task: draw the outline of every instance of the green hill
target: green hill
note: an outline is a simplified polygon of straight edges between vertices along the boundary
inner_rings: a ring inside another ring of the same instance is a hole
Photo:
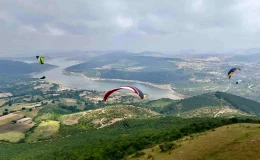
[[[260,103],[238,96],[227,93],[221,92],[210,92],[212,93],[207,93],[200,95],[177,101],[171,101],[173,102],[163,107],[157,106],[150,106],[154,109],[160,112],[161,113],[171,114],[175,114],[181,116],[187,116],[191,117],[196,116],[232,116],[236,115],[251,116],[260,116]],[[152,103],[150,102],[146,105],[150,108],[149,103]]]
[[[183,69],[179,69],[175,62],[179,62],[184,60],[176,58],[153,57],[149,56],[134,56],[130,53],[112,53],[114,54],[109,54],[96,57],[89,59],[87,62],[72,66],[67,68],[66,71],[83,73],[90,77],[101,78],[113,79],[136,80],[155,83],[161,84],[165,84],[172,83],[176,81],[181,81],[188,80],[189,75],[185,73]]]
[[[45,70],[50,69],[56,67],[53,65],[47,64],[41,65],[37,63],[27,63],[18,61],[6,60],[0,60],[0,84],[8,84],[13,83],[11,84],[17,83],[22,81],[26,81],[31,79],[31,77],[27,75],[33,73],[41,72]]]
[[[47,69],[54,67],[54,65],[47,64],[41,65],[37,63],[33,63],[31,64],[23,62],[18,61],[4,60],[0,60],[0,74],[13,74],[11,75],[18,74],[28,74],[36,72],[40,72]]]

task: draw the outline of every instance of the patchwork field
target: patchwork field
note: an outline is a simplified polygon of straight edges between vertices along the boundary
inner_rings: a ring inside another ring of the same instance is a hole
[[[25,116],[21,114],[17,114],[11,113],[10,114],[0,117],[0,125],[3,125],[12,121],[13,120],[15,120],[20,119],[24,117]]]
[[[34,124],[34,122],[28,121],[26,122],[20,123],[16,123],[14,124],[11,122],[0,126],[0,140],[2,140],[12,142],[17,142],[22,139],[25,138],[25,132],[29,130]]]
[[[11,106],[7,106],[3,107],[0,108],[0,112],[2,112],[6,109],[10,110],[8,111],[13,111],[20,110],[24,107],[25,108],[31,108],[42,105],[39,103],[16,103]]]

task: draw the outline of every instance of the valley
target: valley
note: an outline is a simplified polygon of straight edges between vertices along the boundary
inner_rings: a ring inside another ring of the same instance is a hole
[[[260,103],[254,100],[252,96],[244,98],[240,95],[247,92],[239,92],[240,87],[229,84],[228,89],[219,85],[221,81],[225,81],[223,75],[217,70],[211,70],[209,66],[196,64],[200,63],[210,63],[219,59],[214,58],[200,59],[196,61],[185,59],[152,58],[146,55],[152,62],[163,63],[159,67],[142,70],[150,66],[140,67],[131,64],[127,70],[119,69],[122,73],[127,72],[136,72],[141,71],[156,75],[159,81],[163,79],[163,83],[152,81],[144,81],[137,76],[132,81],[131,76],[125,79],[121,77],[113,78],[92,77],[88,73],[66,71],[73,64],[77,66],[78,62],[67,62],[59,58],[50,62],[59,62],[58,67],[50,68],[46,71],[40,69],[38,74],[34,74],[30,77],[35,71],[21,74],[14,73],[11,77],[20,77],[3,79],[0,88],[1,93],[0,102],[0,147],[5,148],[0,151],[0,159],[50,159],[63,157],[63,159],[108,159],[149,158],[156,158],[171,156],[182,157],[178,153],[178,148],[184,153],[189,151],[186,141],[193,143],[188,137],[199,137],[212,132],[211,130],[216,130],[216,135],[220,134],[219,130],[226,132],[225,125],[247,125],[255,129],[254,125],[259,125]],[[129,83],[145,91],[143,100],[136,94],[129,92],[116,92],[111,95],[106,102],[101,101],[107,89]],[[160,153],[160,145],[170,145],[173,141],[173,147],[168,151],[172,154]],[[183,71],[183,78],[171,81],[167,74],[182,74],[179,70]],[[165,65],[172,65],[174,71],[166,70],[161,77],[158,73],[164,70]],[[204,155],[198,155],[194,150],[194,156],[211,157],[211,151]],[[246,87],[252,92],[257,93],[253,84]],[[110,65],[96,70],[112,69]],[[47,80],[38,80],[41,75],[45,75]],[[231,94],[235,87],[240,94]],[[243,139],[240,143],[246,143],[247,139]],[[222,155],[219,153],[215,153],[214,157]],[[111,72],[118,69],[115,65]],[[215,82],[214,86],[206,86]],[[141,62],[147,65],[143,58]],[[228,91],[223,93],[222,88]],[[170,62],[163,65],[166,60]],[[217,80],[212,79],[213,74]],[[218,128],[223,125],[225,129]],[[113,86],[108,85],[108,80]],[[146,148],[152,148],[153,152]],[[245,76],[243,72],[240,76]]]

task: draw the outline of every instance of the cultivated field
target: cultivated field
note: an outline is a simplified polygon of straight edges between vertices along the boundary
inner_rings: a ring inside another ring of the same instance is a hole
[[[10,114],[0,117],[0,125],[3,125],[12,121],[13,120],[15,120],[20,119],[24,117],[25,116],[21,114],[17,114],[11,113]]]
[[[58,121],[42,121],[39,125],[34,131],[26,140],[28,142],[35,142],[39,140],[42,140],[50,138],[56,134],[57,134],[59,129],[60,125]]]

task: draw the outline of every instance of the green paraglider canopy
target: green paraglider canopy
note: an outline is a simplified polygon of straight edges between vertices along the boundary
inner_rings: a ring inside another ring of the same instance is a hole
[[[44,64],[44,57],[42,56],[36,56],[36,57],[38,60],[40,64]]]

